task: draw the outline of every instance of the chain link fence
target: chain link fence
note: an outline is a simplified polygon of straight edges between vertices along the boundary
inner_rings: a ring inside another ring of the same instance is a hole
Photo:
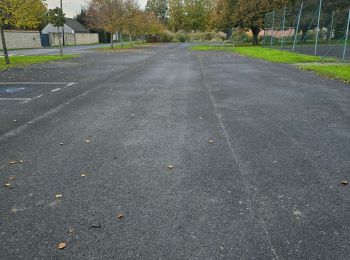
[[[263,47],[276,48],[293,52],[320,56],[320,61],[327,57],[335,57],[343,61],[350,62],[350,39],[349,34],[350,10],[336,9],[332,10],[329,6],[324,7],[323,0],[321,0],[317,3],[310,3],[305,2],[292,7],[286,7],[281,10],[276,10],[265,15],[265,28],[261,33]]]

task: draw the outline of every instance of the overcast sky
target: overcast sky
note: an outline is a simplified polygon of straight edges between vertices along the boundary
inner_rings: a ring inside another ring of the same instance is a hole
[[[63,0],[63,10],[67,17],[73,17],[78,13],[80,12],[81,8],[81,6],[86,6],[88,1],[86,0]],[[60,0],[47,0],[48,6],[50,9],[60,5]],[[147,0],[138,0],[141,7],[144,8],[145,5]]]

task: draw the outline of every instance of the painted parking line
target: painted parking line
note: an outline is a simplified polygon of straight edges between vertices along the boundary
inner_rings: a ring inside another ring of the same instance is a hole
[[[51,92],[55,92],[60,90],[62,88],[57,88],[50,91]]]
[[[25,101],[27,102],[33,99],[30,98],[0,98],[0,101]]]
[[[65,85],[70,84],[73,82],[69,83],[71,82],[0,82],[0,85]],[[77,83],[72,83],[75,84]]]

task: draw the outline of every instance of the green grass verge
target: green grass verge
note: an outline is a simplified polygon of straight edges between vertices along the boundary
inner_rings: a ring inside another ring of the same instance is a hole
[[[4,57],[0,57],[0,70],[3,70],[16,67],[20,67],[29,65],[34,64],[49,62],[74,58],[79,57],[79,55],[75,55],[67,54],[68,55],[61,56],[57,55],[53,55],[23,56],[14,56],[10,57],[10,65],[6,65]]]
[[[316,62],[320,60],[320,57],[317,56],[307,55],[285,51],[281,52],[280,50],[258,47],[238,47],[226,46],[214,45],[212,46],[204,45],[191,46],[191,50],[204,51],[224,51],[235,52],[247,56],[264,60],[272,62],[293,64],[298,63],[305,63]],[[337,60],[329,57],[328,59],[323,60],[329,62]]]
[[[318,75],[341,80],[345,82],[350,83],[350,65],[348,64],[340,64],[336,63],[338,64],[315,64],[309,65],[311,64],[303,65],[305,64],[299,65],[300,69],[313,71]]]

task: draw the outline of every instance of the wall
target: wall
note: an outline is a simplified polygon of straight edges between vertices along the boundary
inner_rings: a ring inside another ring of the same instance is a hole
[[[90,44],[99,43],[99,40],[98,33],[76,33],[75,36],[76,40],[76,44]]]
[[[49,36],[50,46],[59,46],[59,36],[61,37],[62,37],[60,33],[60,35],[57,34],[59,33],[49,33]],[[64,35],[65,37],[65,45],[68,46],[72,45],[76,45],[74,34],[65,33]],[[61,44],[63,43],[61,38]]]
[[[71,34],[65,33],[65,46],[76,45],[91,44],[98,43],[99,41],[98,34],[96,33],[81,33]],[[58,33],[51,33],[49,34],[50,44],[52,46],[58,46],[59,42]]]
[[[6,43],[8,49],[12,49],[31,48],[38,48],[42,47],[40,37],[40,32],[36,31],[18,31],[12,30],[14,31],[5,31],[5,35]],[[0,40],[0,49],[2,49],[2,45]]]

